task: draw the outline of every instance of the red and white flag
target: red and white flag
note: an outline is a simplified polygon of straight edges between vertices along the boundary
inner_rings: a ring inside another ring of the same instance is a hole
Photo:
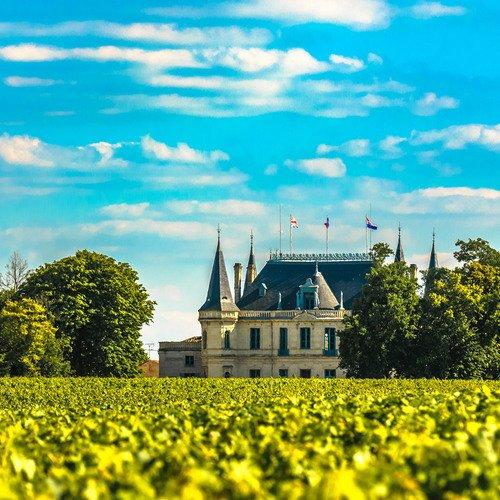
[[[290,221],[290,226],[293,228],[299,228],[299,225],[297,219],[295,217],[291,216]]]

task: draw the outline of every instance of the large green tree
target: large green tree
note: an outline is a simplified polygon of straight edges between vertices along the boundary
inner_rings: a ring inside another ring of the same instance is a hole
[[[41,375],[45,376],[66,375],[69,371],[69,364],[63,358],[63,340],[56,338],[56,331],[44,307],[33,300],[25,298],[17,301],[7,300],[0,311],[0,374],[14,376],[28,376]]]
[[[352,315],[345,319],[345,328],[340,334],[340,347],[341,367],[346,368],[348,376],[361,377],[374,377],[405,376],[412,359],[411,345],[416,334],[418,311],[417,281],[411,269],[402,262],[383,265],[382,260],[378,259],[368,275],[360,297],[353,306]]]
[[[152,320],[154,308],[154,302],[150,300],[147,291],[139,282],[137,272],[128,264],[118,262],[108,256],[84,250],[78,252],[74,255],[43,266],[33,272],[21,288],[21,294],[41,301],[53,315],[59,336],[67,341],[69,347],[66,353],[73,371],[77,375],[110,376],[133,376],[138,374],[138,367],[147,357],[140,340],[142,326]]]

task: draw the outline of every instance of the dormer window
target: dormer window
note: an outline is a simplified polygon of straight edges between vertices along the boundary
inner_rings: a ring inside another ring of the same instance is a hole
[[[299,287],[299,291],[297,293],[297,309],[306,310],[315,309],[319,307],[318,289],[319,287],[312,282],[311,278],[308,278],[304,284]]]

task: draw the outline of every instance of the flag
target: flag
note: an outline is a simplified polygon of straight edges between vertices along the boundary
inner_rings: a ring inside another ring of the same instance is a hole
[[[331,226],[330,225],[329,217],[327,217],[325,222],[324,223],[325,228],[327,229]]]
[[[299,228],[299,226],[298,222],[296,218],[292,216],[290,219],[290,226],[293,228]]]
[[[378,226],[367,216],[365,216],[366,227],[369,229],[373,230],[377,230],[378,228]]]

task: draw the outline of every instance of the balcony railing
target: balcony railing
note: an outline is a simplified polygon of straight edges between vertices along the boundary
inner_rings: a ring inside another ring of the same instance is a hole
[[[292,319],[305,312],[301,310],[293,310],[285,311],[281,310],[271,311],[256,311],[242,310],[238,312],[239,318],[268,319]],[[306,312],[311,315],[320,318],[342,319],[347,315],[349,315],[349,311],[343,310],[307,310]]]

